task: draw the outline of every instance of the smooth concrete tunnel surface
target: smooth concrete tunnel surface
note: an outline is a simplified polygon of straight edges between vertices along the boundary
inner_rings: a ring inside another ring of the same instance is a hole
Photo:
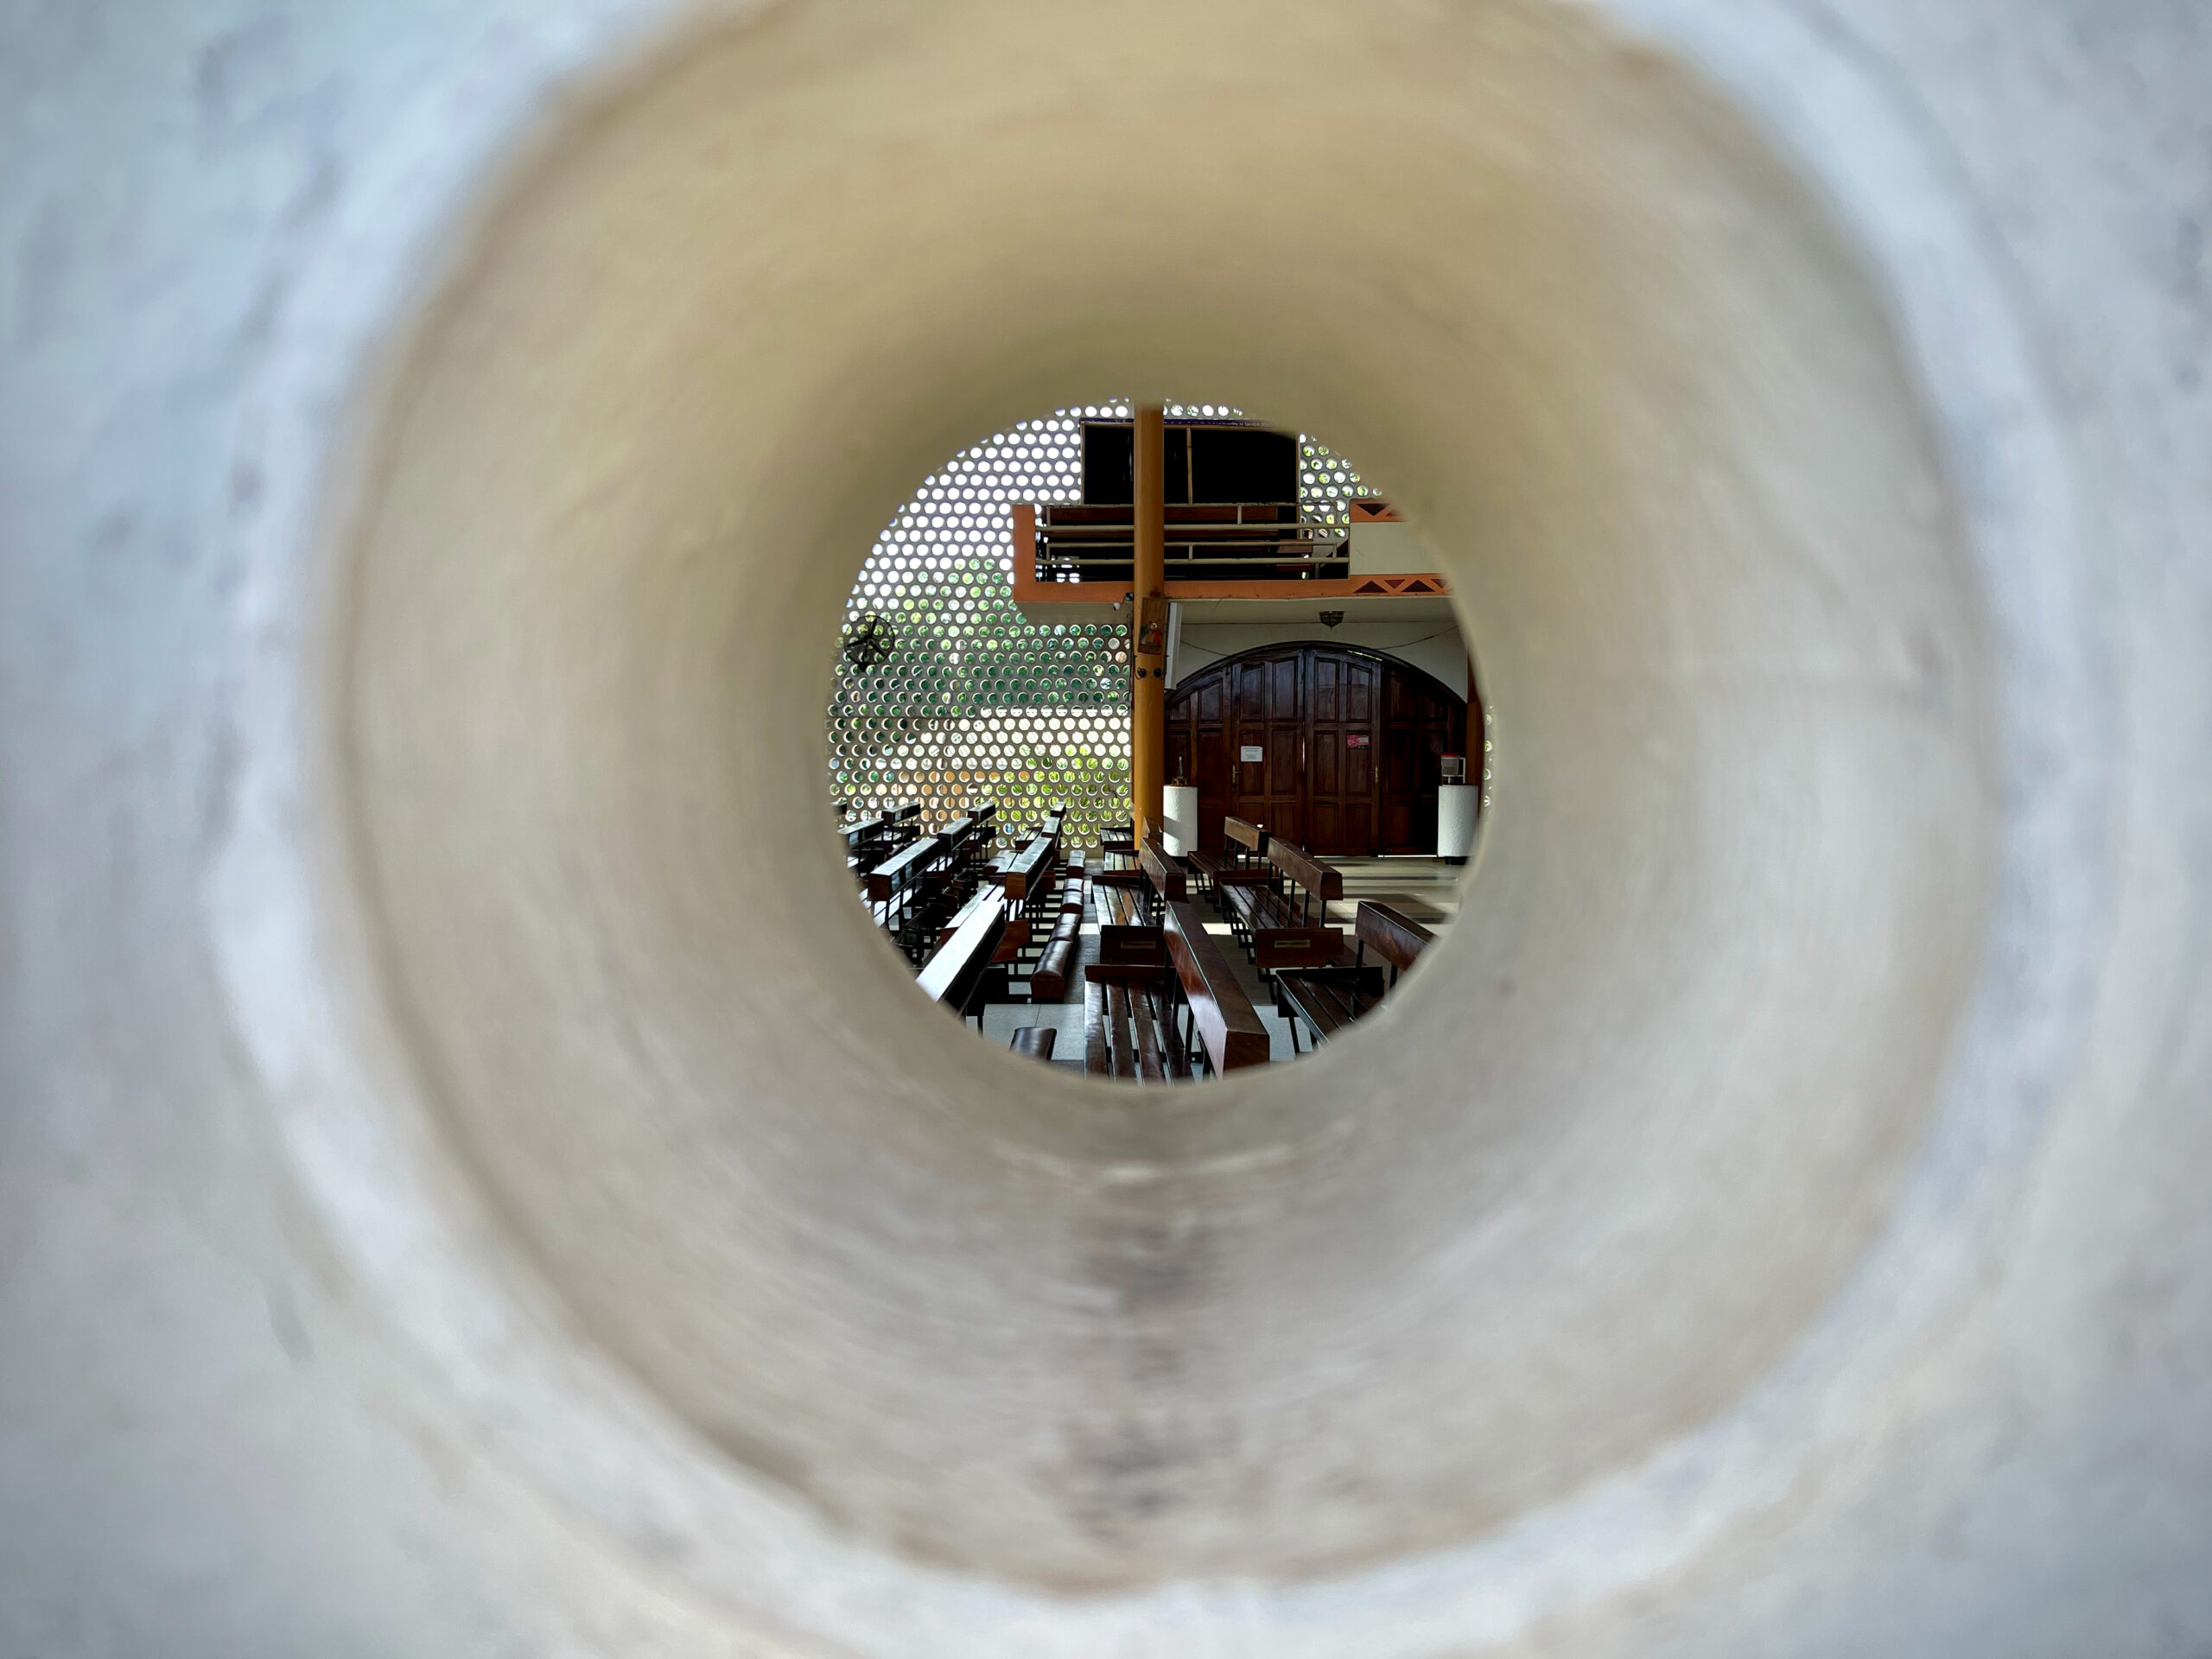
[[[0,1652],[652,1656],[2204,1655],[2212,1643],[2212,14],[2190,4],[1376,3],[448,3],[393,10],[82,5],[0,23],[8,339],[0,457]],[[1151,400],[1191,387],[1340,447],[1421,525],[1458,598],[1494,741],[1495,794],[1456,924],[1384,1008],[1313,1058],[1160,1098],[1009,1060],[920,1001],[856,905],[825,822],[823,721],[838,626],[861,556],[914,479],[978,435],[1109,386]]]

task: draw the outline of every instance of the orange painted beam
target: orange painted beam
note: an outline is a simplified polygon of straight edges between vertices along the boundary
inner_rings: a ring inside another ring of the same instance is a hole
[[[1160,822],[1165,773],[1164,692],[1165,654],[1164,548],[1165,531],[1164,410],[1151,404],[1136,410],[1134,428],[1134,463],[1132,661],[1133,664],[1131,794],[1135,837],[1141,847],[1148,830]]]
[[[1165,582],[1164,596],[1170,600],[1246,600],[1326,599],[1349,597],[1446,597],[1452,591],[1447,579],[1433,572],[1326,580],[1259,580],[1232,582]],[[1023,557],[1018,550],[1014,595],[1018,602],[1113,604],[1131,590],[1119,582],[1039,582],[1033,577],[1033,553],[1028,557],[1029,580],[1022,581]]]

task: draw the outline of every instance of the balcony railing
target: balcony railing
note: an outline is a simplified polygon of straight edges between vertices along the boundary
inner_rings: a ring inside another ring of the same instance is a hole
[[[1306,518],[1295,505],[1276,503],[1170,504],[1165,530],[1165,575],[1171,582],[1330,580],[1349,575],[1346,525]],[[1134,524],[1131,506],[1062,504],[1042,507],[1036,530],[1036,579],[1042,583],[1128,582],[1134,576]]]

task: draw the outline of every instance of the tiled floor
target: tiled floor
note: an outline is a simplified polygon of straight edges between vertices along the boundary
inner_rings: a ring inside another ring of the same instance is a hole
[[[1432,857],[1329,859],[1344,877],[1344,899],[1329,906],[1329,921],[1349,931],[1361,899],[1387,903],[1440,935],[1456,920],[1463,867],[1448,866]],[[1081,973],[1072,976],[1066,1002],[1060,1004],[999,1004],[987,1008],[982,1027],[986,1039],[1004,1046],[1017,1028],[1032,1026],[1058,1028],[1054,1063],[1083,1069],[1085,1014]],[[1271,1062],[1294,1058],[1287,1023],[1276,1014],[1258,974],[1231,940],[1227,922],[1217,918],[1207,900],[1198,899],[1210,932],[1220,938],[1225,956],[1271,1034]],[[1097,926],[1094,917],[1084,928],[1083,963],[1094,960]]]

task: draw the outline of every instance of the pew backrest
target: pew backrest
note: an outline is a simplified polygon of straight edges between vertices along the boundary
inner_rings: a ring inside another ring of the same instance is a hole
[[[1162,929],[1143,925],[1120,925],[1109,924],[1102,925],[1097,937],[1096,962],[1109,966],[1159,968],[1167,962]]]
[[[923,968],[917,982],[928,998],[964,1016],[996,953],[1007,922],[1003,906],[986,899],[972,904],[950,938],[939,946]]]
[[[908,884],[930,866],[945,849],[938,837],[924,836],[910,842],[868,874],[868,896],[877,901],[887,900],[900,887]]]
[[[1267,855],[1284,879],[1298,887],[1305,896],[1306,906],[1318,900],[1321,907],[1321,915],[1313,919],[1325,919],[1326,902],[1343,898],[1342,873],[1316,859],[1294,844],[1270,837]]]
[[[1148,833],[1147,839],[1138,849],[1140,868],[1162,900],[1181,899],[1187,897],[1187,879],[1181,867],[1169,857],[1156,830]]]
[[[1252,823],[1233,816],[1224,816],[1224,842],[1243,848],[1254,855],[1264,855],[1269,844],[1268,832]]]
[[[1389,906],[1371,901],[1361,901],[1356,912],[1356,934],[1361,957],[1371,949],[1393,969],[1393,975],[1412,967],[1423,950],[1433,941],[1434,934]]]
[[[1268,1062],[1270,1047],[1269,1033],[1195,908],[1185,899],[1168,902],[1165,933],[1170,963],[1192,1016],[1193,1032],[1217,1075]]]
[[[1054,836],[1048,833],[1039,833],[1006,867],[1003,876],[1007,898],[1017,900],[1027,898],[1033,887],[1048,878],[1057,843]]]

